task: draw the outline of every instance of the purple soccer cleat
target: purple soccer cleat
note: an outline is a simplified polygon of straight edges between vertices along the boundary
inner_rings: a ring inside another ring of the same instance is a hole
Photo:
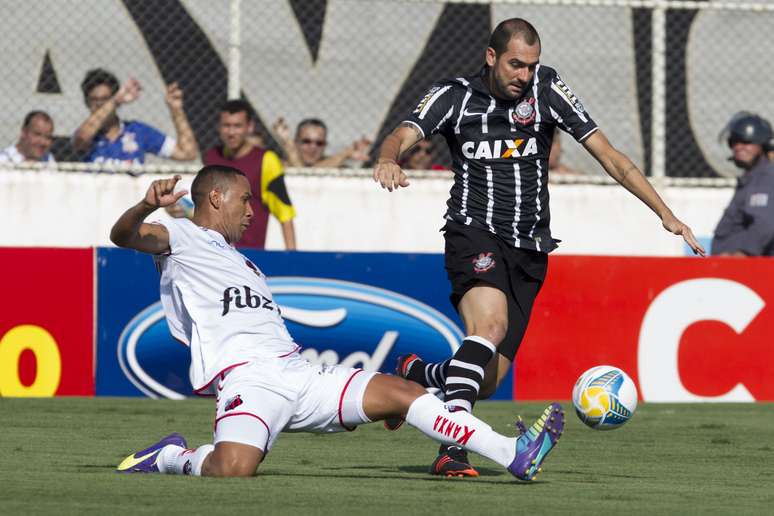
[[[508,470],[518,479],[531,482],[541,470],[541,464],[556,444],[563,431],[564,425],[564,412],[558,403],[551,403],[528,430],[520,419],[516,423],[521,433],[516,442],[516,455],[512,463],[508,466]]]
[[[173,445],[187,448],[187,443],[184,437],[176,432],[163,438],[162,440],[143,450],[130,455],[119,464],[116,471],[122,473],[159,473],[157,461],[160,451],[167,445]]]

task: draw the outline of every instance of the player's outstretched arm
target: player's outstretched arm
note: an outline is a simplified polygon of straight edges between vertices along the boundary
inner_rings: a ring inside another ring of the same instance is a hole
[[[148,224],[143,222],[148,215],[157,209],[175,204],[187,191],[174,192],[175,185],[182,177],[176,174],[173,178],[153,181],[144,198],[121,215],[112,228],[110,238],[113,243],[120,247],[125,247],[152,254],[164,253],[169,251],[169,234],[165,227],[159,224]]]
[[[644,175],[631,161],[627,156],[613,147],[601,130],[597,131],[586,139],[583,144],[587,151],[593,155],[611,177],[637,197],[659,216],[665,229],[676,235],[681,235],[694,253],[705,257],[705,251],[696,239],[691,229],[674,215]]]
[[[405,123],[400,125],[389,135],[385,139],[380,148],[379,157],[375,166],[373,175],[374,181],[380,183],[382,187],[391,192],[399,187],[405,187],[409,186],[408,177],[397,164],[399,157],[407,150],[422,139],[422,135],[415,125]]]

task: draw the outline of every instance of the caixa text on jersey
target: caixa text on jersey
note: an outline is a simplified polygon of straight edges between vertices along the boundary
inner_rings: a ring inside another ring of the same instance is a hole
[[[533,137],[526,139],[517,138],[512,140],[500,140],[468,141],[462,144],[461,149],[464,156],[470,159],[503,159],[523,157],[537,154],[538,150],[536,138]]]

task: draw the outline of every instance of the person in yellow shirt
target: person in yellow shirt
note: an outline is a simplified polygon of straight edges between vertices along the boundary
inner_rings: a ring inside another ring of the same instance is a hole
[[[285,184],[283,167],[278,155],[272,151],[256,146],[247,138],[254,132],[254,122],[251,115],[251,107],[247,102],[240,100],[229,100],[221,107],[219,116],[218,129],[221,144],[208,150],[204,157],[204,165],[223,165],[233,167],[243,172],[249,180],[254,196],[250,201],[254,212],[252,222],[235,245],[242,248],[264,249],[269,215],[273,215],[280,222],[285,245],[288,250],[296,250],[296,240],[293,219],[297,213],[291,201]]]

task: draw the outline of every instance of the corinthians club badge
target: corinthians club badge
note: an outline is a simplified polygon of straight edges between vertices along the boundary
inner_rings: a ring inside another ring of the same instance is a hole
[[[487,253],[479,253],[479,255],[472,260],[474,272],[477,273],[483,273],[488,271],[494,268],[496,264],[495,259],[491,256],[493,255],[492,251]]]
[[[520,102],[512,112],[512,117],[514,121],[524,125],[528,124],[534,120],[536,115],[534,104],[535,100],[534,97]]]

